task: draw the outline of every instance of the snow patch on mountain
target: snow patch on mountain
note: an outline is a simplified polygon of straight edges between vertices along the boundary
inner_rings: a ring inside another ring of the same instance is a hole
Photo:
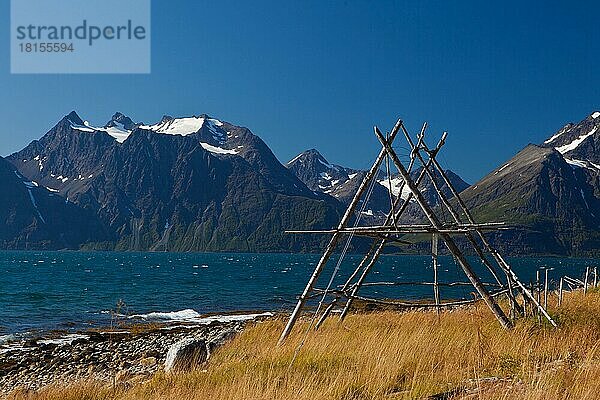
[[[318,159],[318,162],[324,166],[331,169],[332,168],[336,169],[332,166],[333,165],[327,163],[320,159]]]
[[[304,156],[304,153],[301,153],[299,154],[287,163],[287,165],[290,165],[297,161]]]
[[[510,165],[510,163],[506,163],[508,164],[505,164],[497,170],[494,174],[496,175],[501,172]]]
[[[72,129],[84,132],[90,132],[88,133],[94,132],[98,129],[96,128],[94,128],[89,125],[89,122],[85,121],[83,126],[75,123],[71,121],[69,121]]]
[[[207,119],[205,122],[208,129],[211,133],[214,140],[218,142],[219,144],[224,145],[227,140],[226,133],[225,135],[222,131],[216,128],[219,127],[223,125],[224,124],[220,121],[215,119]]]
[[[560,136],[569,131],[572,129],[572,125],[568,124],[562,128],[554,135],[544,142],[544,144],[549,144],[553,142],[560,137]]]
[[[116,124],[115,126],[107,127],[94,127],[87,121],[84,122],[84,125],[79,125],[69,120],[70,126],[73,130],[75,130],[88,133],[92,133],[100,131],[104,131],[111,136],[120,143],[122,143],[128,138],[131,133],[131,131],[124,129],[122,124]]]
[[[378,183],[387,188],[396,198],[399,194],[402,199],[406,200],[411,192],[409,188],[404,184],[404,180],[400,177],[396,177],[391,179],[383,179],[378,181]]]
[[[211,134],[213,139],[222,146],[227,142],[227,136],[219,127],[223,126],[223,122],[214,118],[200,117],[185,117],[183,118],[165,118],[159,123],[152,125],[141,125],[140,128],[153,131],[157,133],[173,135],[178,135],[185,136],[199,132],[205,125]],[[209,144],[201,141],[200,145],[206,150],[215,154],[230,155],[240,154],[238,150],[227,149]]]
[[[589,205],[585,197],[583,189],[580,188],[580,193],[585,205],[586,205],[587,210],[588,209],[590,209]]]
[[[15,170],[14,172],[17,177],[22,180],[22,182],[26,188],[28,192],[31,203],[35,210],[38,215],[38,216],[43,223],[46,224],[46,222],[39,209],[35,198],[32,190],[40,186],[39,185],[38,183],[34,181],[29,181],[24,178],[19,172]]]
[[[600,112],[595,112],[590,116],[594,119],[598,118],[600,116]]]
[[[122,143],[131,135],[131,131],[127,130],[124,129],[123,125],[117,126],[119,125],[111,127],[99,128],[97,129],[102,130],[106,132],[116,140],[117,142]]]
[[[240,153],[236,150],[226,149],[208,144],[209,143],[200,142],[200,145],[206,150],[213,153],[220,154],[224,154],[235,155]]]
[[[30,187],[27,188],[30,199],[30,200],[40,219],[45,225],[46,223],[46,222],[38,208],[35,198]]]
[[[185,136],[196,133],[204,126],[205,122],[208,122],[208,128],[216,139],[219,138],[223,139],[225,135],[214,128],[223,126],[223,123],[216,119],[201,117],[194,117],[172,118],[163,118],[163,120],[156,124],[152,125],[141,125],[140,128],[153,131],[159,133]]]
[[[600,165],[587,161],[575,159],[564,157],[565,161],[570,165],[574,167],[583,168],[585,168],[591,170],[595,172],[600,172]]]
[[[576,139],[570,143],[559,147],[554,148],[562,154],[564,154],[575,149],[583,142],[597,131],[597,127],[595,127],[589,132],[580,136]]]

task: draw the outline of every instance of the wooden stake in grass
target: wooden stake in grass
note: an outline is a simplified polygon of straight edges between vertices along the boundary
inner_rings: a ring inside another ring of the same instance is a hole
[[[549,287],[548,276],[549,268],[546,268],[545,271],[544,293],[544,308],[547,308],[548,300],[548,285]]]
[[[562,303],[563,295],[563,290],[564,278],[561,278],[560,281],[559,288],[559,292],[558,307],[560,307]]]
[[[432,260],[434,276],[434,293],[436,309],[438,316],[440,312],[440,301],[438,281],[438,235],[433,233],[432,238]]]
[[[589,273],[589,267],[586,267],[584,282],[584,294],[587,294],[588,285]]]
[[[540,272],[539,268],[536,272],[535,270],[535,287],[538,303],[541,303],[542,299],[542,291],[540,283]]]

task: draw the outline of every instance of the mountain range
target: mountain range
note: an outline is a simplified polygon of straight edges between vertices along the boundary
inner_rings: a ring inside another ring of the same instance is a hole
[[[249,130],[204,115],[185,118],[163,117],[160,122],[150,125],[135,122],[118,112],[102,127],[93,127],[72,111],[44,135],[7,159],[26,180],[76,206],[78,211],[94,215],[103,228],[90,230],[88,238],[77,243],[63,243],[52,241],[54,247],[127,250],[210,251],[308,251],[319,247],[323,238],[303,238],[284,234],[284,229],[329,228],[338,222],[342,209],[341,204],[331,197],[311,191],[278,161],[266,144]],[[35,222],[24,227],[7,221],[1,228],[10,232],[32,230],[53,240],[54,224],[46,216],[43,209]],[[65,216],[64,224],[78,224],[78,220]],[[6,247],[23,247],[22,243],[13,245],[8,241]],[[36,247],[35,243],[27,243],[28,248]]]
[[[285,234],[284,230],[329,229],[336,226],[366,172],[330,163],[315,149],[308,150],[282,165],[265,143],[248,129],[205,115],[180,118],[165,116],[157,123],[146,125],[117,112],[102,126],[96,127],[83,120],[76,112],[70,112],[38,140],[0,161],[0,175],[4,189],[0,195],[0,247],[10,249],[104,249],[108,250],[294,252],[320,251],[327,238],[322,236]],[[600,151],[600,113],[596,112],[577,124],[569,123],[539,145],[531,144],[471,187],[450,169],[446,173],[479,222],[506,221],[511,228],[490,235],[495,245],[511,254],[597,255],[600,247]],[[369,202],[359,205],[361,220],[370,223],[382,222],[396,196],[406,199],[407,191],[399,192],[402,178],[381,171],[370,189]],[[420,187],[427,201],[434,207],[439,207],[430,179],[424,179]],[[404,223],[419,221],[423,218],[415,204],[409,204]],[[448,196],[450,191],[436,175],[436,181]],[[415,179],[421,170],[415,169],[410,173]]]

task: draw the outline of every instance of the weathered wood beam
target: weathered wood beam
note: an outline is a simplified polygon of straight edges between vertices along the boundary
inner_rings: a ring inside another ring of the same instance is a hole
[[[502,310],[490,295],[472,269],[469,262],[462,253],[454,241],[447,233],[441,232],[440,237],[445,243],[448,249],[454,256],[466,275],[482,298],[503,327],[508,329],[512,327],[512,323],[506,316]],[[441,229],[442,224],[415,185],[408,173],[390,144],[381,133],[377,127],[375,127],[375,133],[381,143],[387,151],[399,172],[409,189],[413,194],[417,202],[433,226],[438,229]]]
[[[385,246],[390,235],[387,234],[383,236],[378,235],[374,236],[380,240],[375,241],[369,251],[361,261],[361,262],[348,279],[344,285],[343,290],[345,291],[363,267],[365,269],[359,278],[359,283],[362,281],[370,269],[378,259]],[[388,224],[392,223],[397,227],[397,220],[405,209],[405,203],[396,214],[396,208],[401,200],[401,196],[397,196],[393,203],[384,223],[380,228],[388,228]],[[333,303],[329,305],[314,328],[317,329],[328,316],[337,302],[336,298]],[[347,313],[352,300],[349,298],[339,319],[343,319]],[[415,162],[415,155],[411,153],[408,169],[410,172]],[[423,141],[423,136],[421,136],[417,145],[421,145]],[[439,142],[438,147],[443,146],[444,142]],[[419,179],[423,178],[422,173]],[[400,189],[402,192],[403,184]],[[408,202],[409,200],[404,201]]]
[[[436,180],[435,174],[430,171],[427,167],[418,149],[416,149],[416,155],[423,165],[436,193],[442,202],[443,206],[445,206],[457,224],[461,224],[461,219],[449,200],[442,191]],[[490,272],[496,281],[500,284],[502,283],[494,267],[487,259],[485,255],[473,236],[470,232],[465,232],[466,237],[486,267]],[[409,133],[403,125],[402,130],[409,145],[415,150],[415,147]],[[436,162],[435,158],[437,154],[430,155],[434,163]]]
[[[307,297],[310,293],[327,262],[333,253],[338,241],[343,234],[340,232],[334,232],[321,258],[317,264],[287,323],[279,339],[280,344],[284,341],[291,331],[298,317]],[[365,176],[341,220],[338,226],[338,230],[344,229],[354,213],[356,207],[363,193],[379,171],[379,167],[387,153],[386,149],[382,148],[378,156],[370,169]],[[402,126],[402,121],[398,120],[389,137],[391,143]]]
[[[355,296],[360,288],[366,277],[377,260],[385,245],[385,240],[382,240],[375,257],[373,257],[371,261],[364,269],[352,291],[352,296]],[[342,312],[340,315],[340,322],[344,319],[349,312],[353,299],[351,296],[346,303]],[[406,209],[411,199],[412,192],[411,192],[398,211],[398,215],[401,215]],[[417,186],[426,175],[422,169],[417,179],[416,184]],[[441,138],[436,147],[439,149],[445,144],[445,138]],[[415,155],[411,153],[411,162],[409,166],[410,167],[414,166]],[[424,139],[424,131],[423,133],[419,138],[419,144],[424,144],[423,137]],[[400,194],[407,183],[408,182],[404,181],[400,189]]]
[[[535,298],[533,294],[520,280],[512,268],[495,248],[494,249],[481,231],[475,230],[487,251],[492,254],[492,256],[496,261],[500,267],[517,286],[521,292],[524,298],[529,299],[534,305],[554,327],[558,326],[548,313]],[[475,221],[471,213],[458,192],[450,181],[446,173],[437,160],[433,157],[433,165],[440,175],[456,200],[469,223],[475,224]],[[423,145],[425,151],[429,152],[426,145]]]

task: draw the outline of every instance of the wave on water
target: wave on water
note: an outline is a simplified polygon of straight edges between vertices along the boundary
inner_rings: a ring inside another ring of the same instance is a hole
[[[178,311],[170,312],[153,312],[145,314],[138,314],[129,316],[128,318],[133,319],[153,320],[172,321],[177,321],[182,322],[190,320],[194,320],[200,317],[199,313],[192,309],[187,309]]]
[[[185,309],[180,311],[168,312],[154,312],[143,314],[132,315],[127,318],[134,319],[141,319],[147,321],[162,321],[183,322],[192,323],[200,325],[207,325],[213,322],[223,322],[247,321],[262,317],[269,317],[274,315],[270,312],[247,314],[213,315],[215,316],[202,317],[199,313],[192,309]]]
[[[243,321],[247,321],[262,317],[272,317],[274,314],[270,312],[263,312],[265,313],[249,314],[225,315],[219,315],[201,318],[200,321],[204,324],[209,324],[214,321],[221,322],[230,322]]]

